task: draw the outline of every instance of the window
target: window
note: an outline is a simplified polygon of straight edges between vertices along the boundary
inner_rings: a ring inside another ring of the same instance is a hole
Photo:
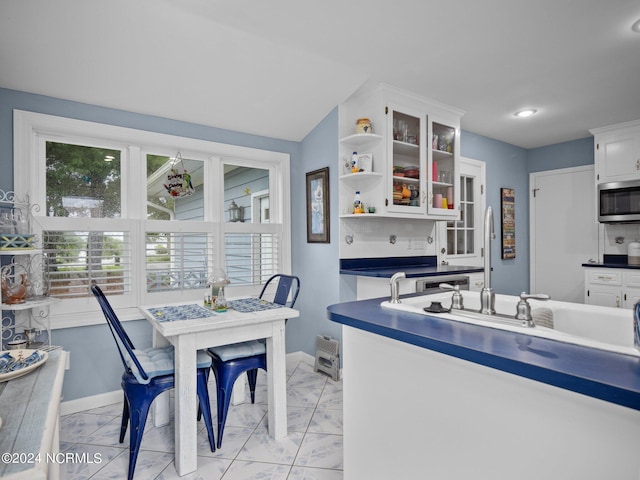
[[[42,208],[34,213],[43,249],[44,281],[50,295],[61,300],[52,307],[52,329],[102,321],[85,314],[99,311],[88,287],[95,281],[103,287],[123,318],[140,318],[136,306],[163,302],[187,300],[200,301],[210,274],[221,265],[232,279],[231,292],[238,295],[259,293],[260,284],[274,272],[290,272],[289,155],[280,153],[221,144],[57,117],[16,111],[14,115],[15,138],[14,191],[25,195]],[[176,181],[189,186],[184,195],[173,187]]]
[[[483,229],[482,219],[485,201],[484,189],[485,179],[485,163],[467,158],[460,158],[460,187],[459,192],[460,214],[460,220],[446,222],[447,261],[454,263],[458,262],[470,265],[482,265],[481,245]]]
[[[270,197],[270,179],[273,173],[268,169],[234,163],[225,163],[224,171],[225,233],[225,268],[232,284],[245,285],[261,284],[278,271],[280,254],[279,247],[278,221],[274,219],[275,224],[271,224]]]

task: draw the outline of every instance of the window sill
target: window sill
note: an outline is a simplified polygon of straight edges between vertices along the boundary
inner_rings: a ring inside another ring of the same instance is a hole
[[[94,312],[82,312],[71,314],[55,314],[51,315],[51,329],[53,330],[89,326],[94,325],[107,324],[102,311],[96,311]],[[121,321],[125,321],[140,320],[144,318],[136,307],[131,308],[116,309],[116,314]]]

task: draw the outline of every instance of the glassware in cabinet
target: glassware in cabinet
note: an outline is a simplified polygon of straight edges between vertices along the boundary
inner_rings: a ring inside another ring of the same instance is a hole
[[[442,216],[458,216],[458,201],[457,180],[457,150],[458,149],[457,128],[433,121],[431,125],[430,160],[429,196],[427,209],[430,214]]]
[[[397,213],[426,214],[421,196],[425,186],[424,156],[422,142],[424,135],[424,125],[419,114],[410,114],[390,108],[390,124],[388,130],[390,134],[388,150],[388,172],[390,180],[387,184],[386,205],[387,211]]]

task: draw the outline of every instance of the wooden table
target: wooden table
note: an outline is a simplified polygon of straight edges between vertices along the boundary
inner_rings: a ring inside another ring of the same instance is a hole
[[[246,313],[230,310],[223,313],[211,312],[213,316],[168,321],[168,315],[158,316],[158,309],[173,307],[188,307],[196,302],[183,302],[170,304],[139,307],[141,312],[154,328],[154,346],[171,343],[175,349],[175,467],[181,477],[197,470],[197,399],[196,376],[196,353],[199,349],[257,339],[266,339],[268,392],[268,423],[271,436],[277,439],[287,435],[286,386],[285,340],[285,320],[299,316],[299,311],[284,307]],[[156,422],[167,423],[169,418],[168,396],[164,394],[155,402],[154,413]]]
[[[68,353],[61,350],[50,351],[48,360],[41,366],[25,375],[0,384],[0,416],[2,420],[2,426],[0,430],[0,453],[12,455],[0,461],[0,478],[25,480],[30,479],[58,479],[60,474],[60,465],[65,460],[58,457],[59,451],[59,409],[64,373],[67,362]]]

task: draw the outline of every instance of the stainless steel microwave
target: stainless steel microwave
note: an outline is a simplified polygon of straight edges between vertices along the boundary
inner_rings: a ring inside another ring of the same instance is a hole
[[[602,223],[628,223],[635,222],[640,223],[640,180],[604,183],[598,185],[598,220]]]

